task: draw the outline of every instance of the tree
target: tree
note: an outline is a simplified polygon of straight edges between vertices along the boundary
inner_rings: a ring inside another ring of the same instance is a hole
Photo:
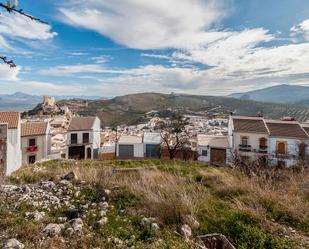
[[[31,19],[31,20],[39,22],[44,24],[48,24],[47,23],[38,18],[32,16],[24,12],[23,9],[17,9],[18,4],[18,0],[14,0],[13,6],[11,3],[11,0],[7,0],[7,2],[8,3],[4,4],[0,2],[0,7],[6,11],[10,13],[16,13],[24,16]],[[1,60],[12,68],[17,66],[16,65],[12,60],[7,59],[7,57],[2,55],[0,55],[0,60]]]
[[[171,160],[175,158],[177,152],[182,150],[187,149],[190,144],[187,133],[185,127],[188,123],[188,120],[182,116],[178,114],[174,114],[171,118],[162,122],[160,122],[159,126],[161,131],[161,135],[163,142],[164,146],[168,149],[169,157]]]

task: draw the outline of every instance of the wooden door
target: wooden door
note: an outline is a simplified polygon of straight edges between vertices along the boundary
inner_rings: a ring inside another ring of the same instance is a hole
[[[226,149],[221,149],[211,148],[211,156],[210,154],[211,159],[211,163],[214,164],[218,164],[222,165],[226,164]]]

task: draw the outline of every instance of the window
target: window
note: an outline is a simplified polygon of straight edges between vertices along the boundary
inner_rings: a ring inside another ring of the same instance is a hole
[[[29,147],[34,146],[36,146],[36,139],[32,138],[28,140],[28,143]]]
[[[34,155],[32,155],[28,157],[28,163],[30,164],[34,164],[36,161],[36,156]]]
[[[89,133],[83,133],[83,143],[89,143]]]
[[[247,136],[243,136],[242,138],[241,136],[241,145],[246,146],[248,145],[248,137]]]
[[[287,153],[287,149],[286,151],[287,146],[286,142],[277,142],[277,153],[279,154],[283,154],[283,155]]]
[[[267,139],[263,137],[261,138],[260,139],[260,148],[266,148],[267,146]]]
[[[77,135],[78,134],[75,133],[71,134],[71,144],[77,144]]]
[[[306,152],[308,145],[305,143],[300,143],[298,147],[299,147],[299,156],[302,160],[303,159],[305,158],[307,153]]]
[[[206,156],[208,156],[208,151],[206,150],[202,150],[202,156],[208,157]]]

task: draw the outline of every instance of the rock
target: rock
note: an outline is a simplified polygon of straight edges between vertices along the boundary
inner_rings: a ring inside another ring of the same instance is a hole
[[[65,223],[67,221],[67,217],[58,217],[57,220],[58,223]]]
[[[108,203],[106,202],[101,202],[97,205],[102,209],[107,209],[108,207]]]
[[[107,196],[109,196],[111,192],[111,190],[107,189],[104,190],[104,191]]]
[[[35,211],[33,215],[34,220],[39,221],[43,219],[44,219],[45,215],[45,212],[41,211],[43,212]]]
[[[159,225],[156,223],[151,223],[151,230],[155,232],[157,232],[159,229]]]
[[[151,220],[148,218],[144,217],[143,219],[142,217],[141,224],[141,225],[145,227],[145,226],[149,226],[151,224]]]
[[[55,187],[55,183],[51,181],[43,181],[40,183],[41,187],[42,188],[48,190],[53,189]]]
[[[191,229],[196,230],[198,230],[200,226],[199,222],[191,215],[187,215],[185,218],[185,222],[189,225]]]
[[[0,191],[3,192],[8,193],[18,191],[19,189],[17,186],[13,185],[1,185],[0,187]]]
[[[182,225],[180,229],[180,234],[184,237],[185,241],[189,241],[189,240],[192,235],[192,231],[190,227],[190,225],[189,227],[186,223],[185,225]]]
[[[58,224],[49,224],[44,228],[43,232],[46,236],[53,237],[59,235],[61,232],[61,226]]]
[[[81,191],[76,191],[74,194],[75,199],[76,198],[80,197],[81,193]]]
[[[107,212],[106,214],[106,210],[102,210],[101,209],[100,214],[101,217],[106,216]]]
[[[74,233],[74,229],[70,227],[65,230],[65,235],[68,237],[73,235]]]
[[[74,172],[72,171],[70,172],[64,176],[60,178],[63,180],[68,180],[69,181],[77,179],[77,178]]]
[[[106,217],[104,217],[100,219],[97,223],[99,226],[103,226],[103,225],[107,224],[108,220],[108,218]]]
[[[6,241],[3,246],[2,249],[23,249],[25,247],[24,244],[23,244],[16,239],[10,239]]]
[[[74,231],[79,232],[81,232],[84,224],[83,225],[83,220],[81,218],[77,218],[72,220],[71,221],[70,223]]]
[[[84,212],[80,209],[71,209],[64,211],[64,215],[70,220],[82,217],[83,213]]]

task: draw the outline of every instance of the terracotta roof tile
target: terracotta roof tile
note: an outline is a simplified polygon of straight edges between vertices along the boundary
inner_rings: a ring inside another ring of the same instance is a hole
[[[20,117],[20,116],[19,112],[0,112],[0,123],[7,123],[8,125],[8,129],[16,129],[18,126],[19,121]]]
[[[232,117],[233,121],[234,129],[235,132],[239,132],[256,133],[265,133],[267,134],[268,132],[267,128],[263,120],[263,118],[247,117]]]
[[[269,134],[270,136],[279,137],[297,138],[300,139],[308,139],[309,137],[299,123],[295,121],[280,121],[266,120],[266,123],[269,130]]]
[[[46,122],[29,122],[27,123],[23,123],[21,126],[22,130],[21,135],[22,137],[31,136],[36,136],[45,135],[47,131],[47,127],[48,123]]]
[[[70,131],[91,130],[93,125],[96,118],[97,117],[73,117],[69,126],[68,130]]]

